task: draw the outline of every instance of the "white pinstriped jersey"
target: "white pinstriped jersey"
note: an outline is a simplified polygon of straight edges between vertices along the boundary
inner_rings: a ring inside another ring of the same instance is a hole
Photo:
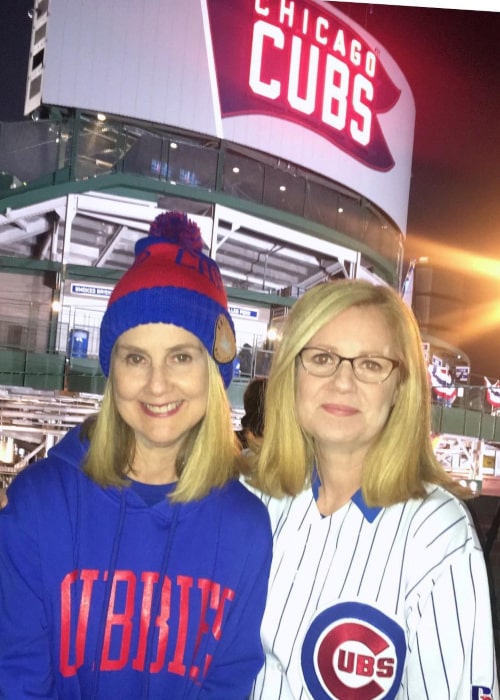
[[[403,700],[499,700],[499,693],[494,650],[488,582],[483,554],[467,510],[459,501],[441,488],[431,487],[427,498],[380,509],[366,508],[359,491],[350,502],[329,517],[320,516],[311,488],[294,498],[274,499],[262,497],[268,506],[274,533],[274,551],[267,604],[262,627],[262,637],[266,655],[265,664],[254,685],[252,700],[377,700],[381,698]]]

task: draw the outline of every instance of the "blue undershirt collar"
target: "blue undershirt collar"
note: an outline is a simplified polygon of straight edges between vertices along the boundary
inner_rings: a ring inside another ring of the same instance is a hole
[[[142,499],[150,507],[166,499],[167,494],[171,493],[175,487],[175,482],[167,484],[155,485],[157,484],[147,484],[130,479],[130,486]]]

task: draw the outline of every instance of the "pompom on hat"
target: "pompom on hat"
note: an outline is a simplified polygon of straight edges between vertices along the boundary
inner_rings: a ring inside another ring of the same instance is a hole
[[[198,226],[182,212],[167,212],[158,216],[151,225],[149,235],[137,241],[135,248],[135,261],[118,282],[113,290],[101,324],[99,358],[104,375],[109,375],[113,346],[120,335],[131,328],[148,323],[163,323],[176,325],[194,334],[203,344],[218,366],[226,387],[230,384],[233,373],[233,360],[237,354],[234,326],[227,307],[227,298],[217,263],[202,252],[203,243]]]

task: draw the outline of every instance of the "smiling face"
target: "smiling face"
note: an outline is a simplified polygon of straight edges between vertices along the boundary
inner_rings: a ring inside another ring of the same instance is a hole
[[[399,378],[398,369],[394,370],[386,380],[379,384],[364,383],[355,378],[350,362],[343,361],[331,377],[317,377],[307,373],[299,361],[297,373],[296,407],[300,425],[314,440],[320,454],[347,456],[360,464],[372,444],[383,428],[396,398]],[[330,350],[344,357],[353,357],[370,354],[398,359],[398,355],[391,330],[382,312],[375,306],[348,308],[325,325],[307,342],[307,346]]]
[[[157,458],[165,468],[165,474],[157,477],[165,482],[175,478],[175,459],[189,431],[200,422],[206,413],[209,383],[207,354],[204,347],[195,335],[179,327],[169,324],[155,323],[141,325],[127,331],[120,336],[113,351],[112,373],[114,397],[119,414],[132,429],[136,440],[136,451],[138,458],[145,466]]]

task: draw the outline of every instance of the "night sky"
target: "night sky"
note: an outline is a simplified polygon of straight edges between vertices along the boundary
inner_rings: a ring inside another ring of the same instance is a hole
[[[359,23],[389,51],[408,80],[416,102],[416,124],[407,233],[406,255],[408,259],[428,255],[431,265],[444,265],[466,280],[467,300],[463,318],[461,346],[471,358],[473,374],[500,378],[500,52],[498,48],[500,33],[500,12],[429,8],[349,2],[332,2],[343,12]],[[3,38],[0,44],[0,121],[9,121],[22,118],[29,45],[30,21],[27,14],[33,0],[0,0],[0,24]]]
[[[31,21],[27,13],[33,6],[33,0],[0,0],[0,25],[2,38],[0,42],[0,121],[12,121],[22,118],[23,113],[31,27]]]

